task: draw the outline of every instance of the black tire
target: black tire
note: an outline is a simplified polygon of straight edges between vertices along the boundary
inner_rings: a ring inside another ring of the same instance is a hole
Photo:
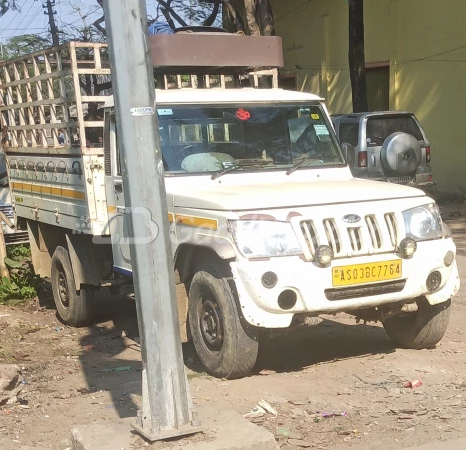
[[[190,284],[188,303],[189,324],[192,338],[198,356],[208,372],[216,377],[232,379],[244,377],[250,374],[256,362],[258,353],[258,334],[256,329],[248,324],[239,315],[235,297],[234,284],[230,274],[222,273],[222,267],[207,264],[200,267],[194,275]]]
[[[63,322],[67,325],[75,327],[82,327],[92,324],[94,317],[94,291],[91,287],[83,288],[77,292],[75,288],[75,281],[68,251],[59,245],[56,249],[53,255],[51,265],[51,278],[53,295],[58,315]]]
[[[437,343],[442,339],[447,329],[449,321],[451,306],[451,300],[435,305],[430,305],[425,298],[418,302],[418,311],[405,316],[395,316],[383,322],[384,329],[394,344],[402,348],[411,349],[419,349],[434,348]]]

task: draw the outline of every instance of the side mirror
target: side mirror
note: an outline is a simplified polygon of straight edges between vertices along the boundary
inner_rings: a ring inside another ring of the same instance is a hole
[[[341,150],[344,156],[350,167],[353,165],[354,159],[354,148],[351,144],[344,142],[343,141],[340,145]]]

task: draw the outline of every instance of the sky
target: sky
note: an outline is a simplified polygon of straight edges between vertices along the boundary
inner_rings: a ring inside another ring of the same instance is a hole
[[[46,37],[49,32],[48,16],[44,14],[45,10],[42,7],[46,0],[15,0],[21,11],[8,11],[4,16],[0,17],[0,37],[3,44],[7,43],[9,38],[25,34],[36,34]],[[102,15],[101,9],[98,5],[96,0],[55,0],[56,5],[54,9],[57,13],[55,16],[55,20],[59,29],[67,28],[69,29],[75,26],[82,26],[83,22],[76,8],[80,9],[82,15],[86,16],[86,23],[91,24]],[[148,15],[155,15],[155,0],[146,0]]]

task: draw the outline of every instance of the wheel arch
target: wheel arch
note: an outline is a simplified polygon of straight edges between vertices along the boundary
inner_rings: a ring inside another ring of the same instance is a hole
[[[63,247],[68,251],[75,281],[75,287],[78,292],[82,285],[99,286],[100,281],[103,279],[102,272],[106,265],[110,266],[111,258],[110,247],[107,245],[101,245],[98,252],[95,244],[93,244],[91,235],[77,234],[72,234],[71,230],[31,220],[27,221],[32,260],[35,271],[39,276],[46,278],[51,278],[51,267],[53,254],[58,246]]]
[[[196,265],[202,264],[210,259],[215,259],[225,261],[226,263],[236,258],[236,252],[232,246],[211,247],[188,244],[181,244],[177,249],[175,253],[174,262],[175,269],[179,274],[179,279],[180,283],[187,283],[192,276]]]

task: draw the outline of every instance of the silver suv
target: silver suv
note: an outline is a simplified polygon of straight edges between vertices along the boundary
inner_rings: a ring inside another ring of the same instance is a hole
[[[367,178],[405,184],[410,184],[421,187],[434,184],[432,176],[430,144],[419,122],[413,113],[397,111],[389,111],[340,115],[332,115],[332,121],[339,140],[347,155],[348,163],[354,176],[358,178]]]

